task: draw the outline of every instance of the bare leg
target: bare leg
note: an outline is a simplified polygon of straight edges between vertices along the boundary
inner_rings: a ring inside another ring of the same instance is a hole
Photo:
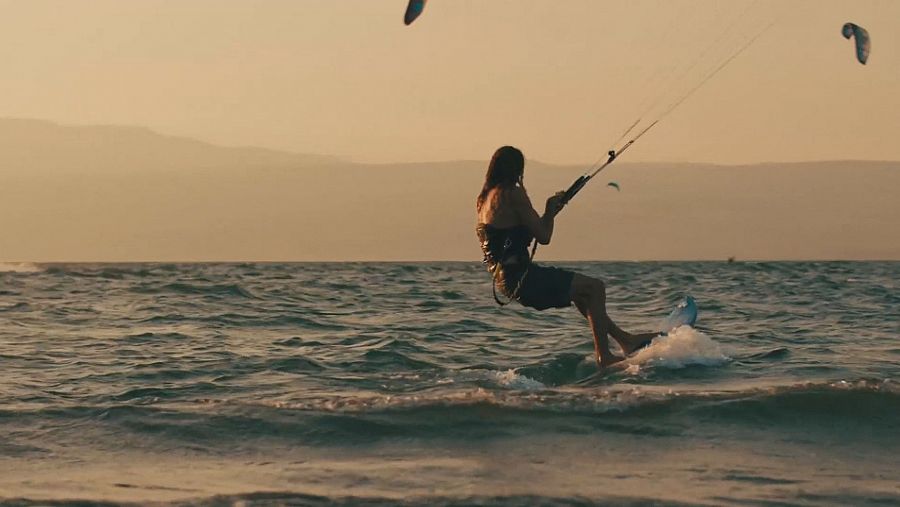
[[[603,292],[604,297],[603,316],[606,321],[606,329],[609,335],[613,337],[626,355],[630,354],[640,346],[658,335],[658,333],[652,333],[632,334],[625,331],[618,327],[607,314],[605,308],[605,289]],[[602,282],[577,274],[573,282],[573,302],[583,316],[585,316],[590,322],[589,311],[589,302],[582,298],[576,298],[577,290],[576,280],[581,279],[581,284],[586,285],[591,285],[591,282]],[[594,329],[593,323],[591,328]]]
[[[606,367],[624,359],[613,355],[609,348],[608,334],[610,330],[609,326],[610,322],[605,309],[605,287],[602,281],[575,274],[572,286],[572,301],[587,318],[592,330],[595,352],[595,359],[600,367]]]

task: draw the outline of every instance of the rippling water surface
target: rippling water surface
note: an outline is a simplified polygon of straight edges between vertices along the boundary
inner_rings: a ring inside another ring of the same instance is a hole
[[[0,265],[0,501],[168,502],[325,505],[331,503],[461,505],[689,503],[751,505],[789,504],[900,505],[900,263],[581,263],[566,266],[607,280],[610,315],[628,330],[652,330],[685,293],[695,296],[701,308],[697,329],[682,328],[630,359],[625,370],[598,373],[587,359],[593,349],[586,325],[574,309],[535,312],[513,305],[500,310],[492,301],[488,276],[477,263],[373,264]]]

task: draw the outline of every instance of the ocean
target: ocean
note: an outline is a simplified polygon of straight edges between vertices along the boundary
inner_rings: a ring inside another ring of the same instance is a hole
[[[489,275],[479,263],[0,264],[0,503],[16,505],[138,503],[204,505],[900,505],[900,262],[602,262],[557,264],[607,281],[609,314],[627,331],[652,331],[684,295],[693,295],[701,309],[696,328],[679,328],[628,360],[624,369],[597,373],[591,361],[592,343],[586,322],[573,308],[538,312],[513,305],[499,309],[492,300]]]

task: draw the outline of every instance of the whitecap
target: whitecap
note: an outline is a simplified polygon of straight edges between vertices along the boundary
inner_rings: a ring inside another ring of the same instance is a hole
[[[650,345],[627,359],[628,366],[625,371],[632,374],[637,374],[641,369],[641,365],[650,365],[673,369],[677,369],[692,365],[714,366],[732,361],[722,346],[707,335],[689,326],[681,326],[668,333],[668,335],[655,338]]]
[[[520,374],[511,369],[503,372],[494,372],[498,381],[501,385],[515,389],[532,390],[545,389],[546,387],[543,383]]]
[[[537,390],[546,389],[547,386],[539,381],[526,376],[517,372],[513,369],[505,370],[472,369],[454,372],[452,376],[457,380],[466,381],[485,381],[495,383],[499,386],[515,390]],[[437,383],[439,384],[454,383],[454,378],[449,378],[445,380],[439,379]]]
[[[28,262],[0,262],[0,273],[8,272],[19,273],[33,273],[42,272],[43,268],[36,264]]]

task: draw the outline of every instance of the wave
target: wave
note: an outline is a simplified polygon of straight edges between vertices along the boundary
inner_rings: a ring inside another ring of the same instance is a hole
[[[235,312],[217,314],[192,314],[172,313],[155,315],[138,320],[138,323],[146,325],[175,324],[189,324],[198,323],[215,327],[245,328],[249,329],[258,328],[269,329],[286,327],[309,330],[325,330],[338,331],[348,329],[348,327],[340,323],[323,319],[316,319],[306,316],[278,313],[243,314]]]
[[[900,386],[888,380],[865,379],[824,383],[806,383],[764,388],[753,388],[729,391],[704,390],[690,391],[676,391],[668,387],[636,386],[621,385],[606,389],[582,389],[571,387],[556,389],[542,389],[539,382],[512,372],[482,370],[473,374],[509,389],[502,390],[479,387],[453,390],[441,389],[396,395],[388,394],[371,394],[366,396],[313,398],[295,402],[276,402],[272,406],[308,411],[363,413],[373,411],[413,410],[417,408],[456,407],[487,404],[502,408],[554,412],[569,414],[592,414],[612,412],[624,413],[632,409],[664,405],[675,405],[687,407],[718,406],[723,402],[730,408],[741,404],[775,406],[786,408],[793,406],[820,415],[843,413],[854,414],[861,408],[856,401],[871,402],[871,408],[876,411],[900,408]],[[844,410],[832,404],[849,401]],[[472,373],[462,373],[456,378],[471,378]],[[900,419],[900,410],[893,414],[895,419]]]
[[[146,343],[155,344],[169,342],[182,342],[194,339],[190,336],[185,334],[174,332],[164,333],[144,332],[140,333],[130,334],[120,338],[123,343],[140,344]]]
[[[44,267],[38,264],[27,262],[0,262],[0,273],[37,273],[45,271]]]
[[[19,302],[6,306],[0,306],[0,312],[11,312],[22,311],[20,312],[29,311],[32,307],[27,303],[23,302]],[[4,291],[0,291],[0,295],[5,295]]]
[[[560,353],[550,360],[533,364],[515,369],[516,372],[522,375],[548,386],[560,386],[574,383],[596,371],[593,360],[590,356],[586,357],[582,354],[572,353]]]
[[[776,388],[723,391],[674,392],[667,388],[618,387],[609,389],[512,389],[511,385],[529,381],[504,372],[470,372],[507,389],[469,388],[445,385],[428,390],[394,395],[369,392],[309,396],[300,400],[264,399],[248,394],[244,400],[205,398],[178,401],[172,389],[125,390],[99,405],[58,406],[31,410],[0,410],[0,430],[10,426],[57,427],[59,432],[72,431],[72,438],[83,439],[87,430],[95,442],[108,442],[111,447],[126,434],[160,445],[188,445],[210,453],[226,452],[235,445],[280,446],[302,442],[306,445],[332,447],[367,445],[384,439],[451,440],[479,441],[519,435],[607,433],[641,436],[688,436],[700,422],[704,434],[712,431],[730,435],[766,433],[805,438],[816,433],[831,438],[836,430],[847,439],[861,438],[877,443],[894,441],[891,429],[900,426],[900,389],[890,381],[874,380],[788,385]],[[204,395],[211,397],[220,394],[216,385],[207,383]]]
[[[652,505],[664,507],[687,505],[681,502],[667,501],[651,497],[633,496],[609,496],[604,498],[573,496],[530,495],[526,494],[500,495],[422,496],[414,496],[407,498],[368,496],[325,496],[301,492],[279,491],[261,491],[257,492],[231,495],[218,495],[201,498],[190,498],[186,501],[168,503],[152,502],[159,505],[177,505],[220,506],[227,505],[258,506],[287,505],[301,507],[348,507],[352,506],[371,507],[413,507],[418,506],[441,507],[459,507],[478,506],[482,507],[537,506],[584,507],[599,505],[621,506]],[[47,501],[39,499],[14,498],[11,505],[40,506],[81,507],[85,505],[103,507],[120,505],[119,503],[100,501],[87,501],[80,499]],[[117,482],[116,487],[149,489],[151,492],[161,488],[149,488]],[[164,488],[173,491],[193,492],[189,489]],[[852,502],[835,502],[836,504],[856,504]],[[0,496],[0,503],[5,502],[4,498]],[[844,496],[840,499],[855,498]]]
[[[362,356],[361,360],[344,363],[345,370],[355,372],[381,372],[397,370],[414,370],[437,369],[438,365],[434,363],[413,357],[413,354],[385,348],[367,350]]]
[[[137,287],[133,290],[138,293],[151,294],[199,295],[214,296],[238,297],[249,299],[259,299],[252,292],[238,284],[202,284],[177,282],[160,285],[148,285]]]
[[[501,370],[486,369],[480,368],[470,368],[455,372],[450,375],[439,380],[439,384],[451,384],[461,382],[469,382],[484,383],[487,388],[495,387],[508,389],[532,391],[537,390],[548,389],[547,385],[526,375],[515,369]]]
[[[52,274],[88,279],[113,280],[121,280],[133,278],[141,279],[157,276],[161,277],[170,276],[178,273],[179,269],[184,267],[174,264],[136,263],[120,263],[106,264],[84,263],[55,263],[47,266],[46,271]]]

